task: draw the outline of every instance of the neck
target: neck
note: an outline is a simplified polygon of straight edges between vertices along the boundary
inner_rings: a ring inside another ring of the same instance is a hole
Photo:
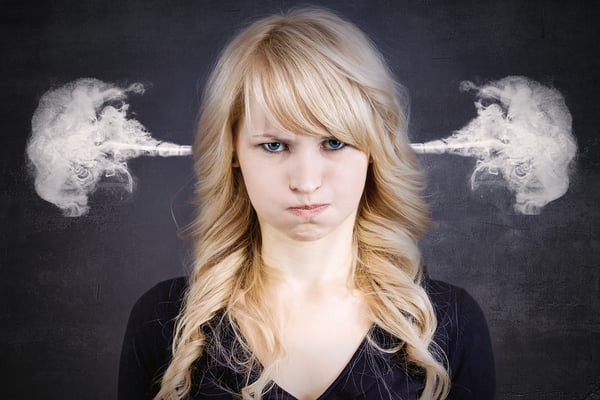
[[[298,289],[309,288],[313,289],[325,285],[348,285],[352,272],[352,265],[354,261],[353,236],[354,219],[349,217],[348,221],[327,235],[316,240],[306,241],[297,241],[280,233],[267,230],[262,230],[262,257],[268,268],[272,269],[277,280]]]

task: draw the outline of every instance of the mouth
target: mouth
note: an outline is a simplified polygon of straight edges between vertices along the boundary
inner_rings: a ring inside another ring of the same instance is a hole
[[[305,205],[290,207],[288,209],[292,214],[303,217],[311,217],[319,214],[325,210],[328,206],[328,204],[312,204],[310,205]]]

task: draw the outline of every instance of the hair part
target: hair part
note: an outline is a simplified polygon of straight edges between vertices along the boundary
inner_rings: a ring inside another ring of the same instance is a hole
[[[380,348],[371,341],[376,351],[391,352],[404,351],[408,363],[423,371],[426,383],[421,398],[444,398],[449,390],[449,375],[433,342],[436,320],[430,300],[420,284],[422,270],[417,242],[428,226],[427,210],[421,195],[423,180],[407,138],[407,120],[401,100],[406,98],[402,88],[394,79],[382,56],[362,31],[329,11],[315,8],[304,8],[260,19],[239,33],[222,52],[206,86],[194,149],[195,167],[198,178],[196,193],[199,211],[190,229],[195,247],[194,267],[176,327],[172,348],[173,358],[162,378],[161,389],[155,399],[183,399],[192,389],[192,365],[209,347],[230,359],[231,368],[250,377],[259,364],[252,353],[251,348],[266,348],[275,358],[253,382],[249,378],[241,396],[256,399],[273,385],[268,375],[284,351],[269,305],[263,302],[268,271],[261,259],[261,238],[257,217],[250,203],[240,171],[232,166],[236,130],[243,119],[252,117],[249,113],[250,98],[255,99],[283,129],[303,134],[332,136],[367,153],[371,159],[365,189],[359,205],[354,232],[355,245],[353,283],[365,296],[372,322],[401,341],[400,347]],[[219,346],[218,337],[228,327],[232,328],[237,340],[236,349]],[[237,325],[244,320],[244,335]]]

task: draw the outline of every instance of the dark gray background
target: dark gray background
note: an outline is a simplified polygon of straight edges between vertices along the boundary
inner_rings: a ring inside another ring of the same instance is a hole
[[[140,294],[158,281],[185,273],[188,245],[177,238],[177,225],[189,222],[192,209],[188,203],[194,182],[190,159],[137,158],[129,165],[137,178],[137,190],[131,197],[108,187],[92,196],[89,216],[69,219],[35,195],[24,164],[24,148],[31,129],[30,120],[41,95],[48,89],[84,76],[125,84],[138,81],[154,84],[144,96],[131,98],[131,108],[156,138],[187,144],[192,142],[199,93],[217,52],[246,19],[293,5],[292,1],[59,1],[44,2],[3,1],[0,7],[2,59],[1,64],[0,229],[0,394],[3,399],[107,399],[114,398],[120,345],[130,307]],[[472,194],[467,184],[475,160],[446,156],[424,156],[420,158],[429,175],[428,197],[435,223],[421,246],[431,275],[465,287],[478,299],[488,318],[495,348],[499,399],[600,399],[600,322],[599,219],[600,168],[598,118],[600,17],[593,1],[340,1],[322,2],[358,24],[377,42],[400,81],[409,88],[412,98],[411,136],[418,142],[446,136],[475,117],[472,94],[458,92],[458,82],[467,79],[482,82],[511,75],[524,75],[561,90],[572,115],[580,152],[569,193],[546,207],[540,216],[522,216],[512,212],[510,196],[504,190],[489,188]]]

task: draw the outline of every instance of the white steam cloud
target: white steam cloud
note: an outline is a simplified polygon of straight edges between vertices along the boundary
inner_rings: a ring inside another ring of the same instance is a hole
[[[500,183],[507,186],[515,195],[515,210],[525,214],[539,214],[543,206],[563,195],[568,190],[570,167],[577,151],[576,141],[572,133],[572,119],[561,92],[524,77],[511,76],[480,86],[468,81],[461,83],[461,91],[474,90],[478,99],[475,103],[478,116],[448,138],[412,145],[416,152],[434,154],[446,153],[478,158],[476,167],[471,177],[471,186],[474,191],[483,183]]]
[[[477,158],[476,167],[471,177],[471,186],[474,191],[483,183],[504,185],[515,194],[515,210],[525,214],[538,214],[546,204],[562,196],[568,190],[570,167],[577,151],[575,139],[571,131],[572,118],[559,91],[524,77],[512,76],[480,86],[468,81],[461,83],[461,90],[474,90],[477,98],[475,104],[478,115],[464,127],[444,139],[411,145],[417,153],[438,154],[446,153]],[[156,156],[186,156],[191,154],[191,147],[159,141],[151,137],[142,124],[127,115],[129,106],[126,102],[128,94],[143,94],[144,86],[138,83],[123,88],[91,78],[78,80],[44,94],[32,119],[32,135],[27,148],[36,190],[40,197],[60,207],[66,216],[81,216],[89,210],[88,198],[102,178],[110,178],[127,191],[133,191],[133,179],[127,165],[129,159],[143,155]]]
[[[144,94],[143,84],[135,83],[124,89],[92,78],[77,80],[57,89],[46,92],[42,97],[32,119],[32,134],[26,150],[35,182],[35,188],[39,196],[61,208],[65,216],[81,216],[89,210],[88,195],[95,190],[99,181],[104,177],[110,177],[124,189],[131,192],[133,188],[133,179],[127,167],[127,160],[143,155],[160,156],[175,156],[192,154],[190,146],[181,146],[154,139],[138,121],[127,116],[129,105],[125,102],[128,94]]]

